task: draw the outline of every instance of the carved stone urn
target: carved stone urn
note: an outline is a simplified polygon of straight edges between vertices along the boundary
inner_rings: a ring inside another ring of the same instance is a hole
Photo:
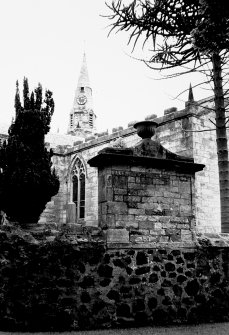
[[[153,137],[156,131],[157,126],[158,128],[158,123],[154,121],[141,121],[134,124],[134,127],[137,131],[138,136],[142,138],[143,139],[151,139],[152,135]]]

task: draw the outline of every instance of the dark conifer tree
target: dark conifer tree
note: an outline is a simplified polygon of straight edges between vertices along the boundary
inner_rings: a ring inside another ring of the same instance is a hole
[[[45,146],[45,136],[50,128],[50,123],[54,110],[54,102],[50,91],[45,91],[45,99],[42,98],[42,86],[39,84],[34,93],[29,94],[29,87],[27,78],[24,78],[23,93],[23,107],[20,101],[18,82],[16,84],[15,107],[15,120],[9,129],[9,134],[8,143],[4,143],[0,150],[0,164],[1,168],[0,183],[0,198],[1,208],[6,214],[8,219],[22,224],[38,222],[39,218],[47,203],[58,191],[59,187],[59,181],[51,162],[52,151],[48,151]]]

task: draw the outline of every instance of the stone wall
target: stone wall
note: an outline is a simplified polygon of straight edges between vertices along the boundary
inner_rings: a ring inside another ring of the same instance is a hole
[[[99,206],[100,216],[99,225],[104,228],[109,228],[108,237],[110,242],[135,243],[145,243],[175,241],[192,241],[192,231],[195,227],[195,221],[193,215],[192,190],[194,182],[193,176],[172,171],[162,170],[144,167],[131,166],[127,167],[122,165],[121,167],[114,166],[108,169],[103,169],[99,175]]]
[[[215,112],[204,109],[198,114],[198,118],[193,118],[193,126],[196,131],[193,135],[193,154],[197,162],[205,164],[205,170],[196,174],[196,183],[195,187],[197,203],[196,204],[198,218],[197,227],[199,231],[218,232],[220,231],[220,207],[219,186],[218,163],[216,144],[216,134],[214,125],[211,121],[215,122]],[[202,130],[206,130],[208,129],[212,129],[212,131],[199,132]]]
[[[176,244],[172,243],[168,244],[163,243],[157,248],[136,249],[132,248],[117,249],[108,249],[104,243],[71,241],[65,234],[57,236],[53,241],[39,241],[20,231],[7,232],[0,230],[1,247],[0,254],[0,319],[1,331],[70,331],[82,329],[87,329],[149,325],[163,325],[170,324],[229,321],[229,292],[228,288],[229,274],[229,239],[225,234],[221,236],[211,234],[211,238],[197,236],[196,244],[191,248],[176,248]]]

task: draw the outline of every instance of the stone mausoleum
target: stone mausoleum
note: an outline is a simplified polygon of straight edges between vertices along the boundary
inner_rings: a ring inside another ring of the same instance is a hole
[[[56,134],[48,134],[46,140],[48,146],[54,149],[53,162],[60,179],[60,191],[47,205],[45,210],[40,219],[40,223],[55,225],[68,223],[78,225],[98,227],[98,167],[90,166],[87,162],[106,147],[121,148],[129,148],[135,146],[140,140],[134,127],[135,122],[129,122],[127,130],[120,127],[112,129],[112,135],[107,132],[97,133],[96,128],[96,115],[93,108],[93,96],[88,74],[85,53],[84,55],[72,108],[69,115],[68,131],[66,135]],[[195,205],[193,209],[196,220],[196,229],[201,232],[220,232],[220,213],[219,192],[218,171],[215,132],[211,121],[214,120],[214,101],[213,97],[195,102],[191,87],[190,87],[188,99],[183,110],[178,110],[174,107],[164,111],[164,116],[158,117],[153,113],[144,119],[156,121],[158,125],[154,139],[158,141],[168,150],[178,155],[193,159],[195,163],[204,164],[204,169],[196,173],[195,181],[193,183],[193,201]],[[0,138],[6,137],[4,131]],[[158,206],[164,202],[162,198]],[[153,107],[151,112],[156,112]]]

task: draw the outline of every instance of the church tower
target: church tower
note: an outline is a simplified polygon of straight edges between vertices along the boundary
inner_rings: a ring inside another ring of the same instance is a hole
[[[72,109],[70,113],[70,117],[68,129],[68,134],[75,135],[79,137],[85,138],[89,136],[95,134],[96,130],[95,124],[96,116],[93,110],[92,91],[90,85],[88,73],[85,53],[83,54],[83,60],[76,90]]]

